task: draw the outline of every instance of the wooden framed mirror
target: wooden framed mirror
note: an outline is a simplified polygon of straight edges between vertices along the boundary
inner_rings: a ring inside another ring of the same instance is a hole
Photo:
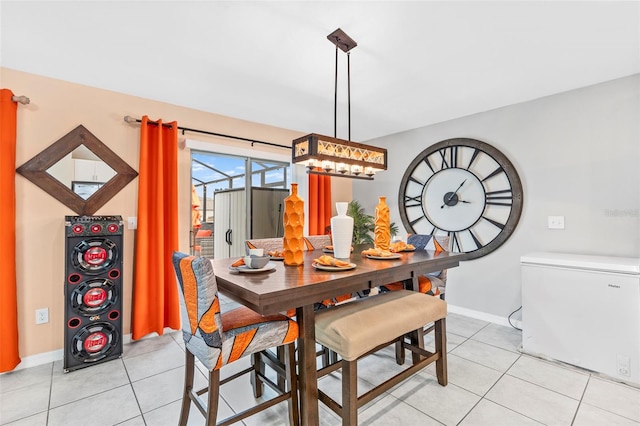
[[[80,215],[92,215],[137,176],[137,172],[82,125],[80,125],[21,166],[16,171],[75,212]]]

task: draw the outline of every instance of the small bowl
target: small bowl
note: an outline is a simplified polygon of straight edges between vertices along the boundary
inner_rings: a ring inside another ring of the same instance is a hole
[[[268,256],[262,256],[250,255],[244,257],[244,262],[247,267],[253,269],[258,269],[262,268],[266,266],[270,259],[270,257]]]

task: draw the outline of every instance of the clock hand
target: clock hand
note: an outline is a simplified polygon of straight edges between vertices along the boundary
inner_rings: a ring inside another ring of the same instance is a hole
[[[463,186],[467,179],[466,179],[462,181],[462,182],[459,186],[445,201],[441,206],[441,210],[449,202],[450,202],[452,198],[456,195],[457,191]]]

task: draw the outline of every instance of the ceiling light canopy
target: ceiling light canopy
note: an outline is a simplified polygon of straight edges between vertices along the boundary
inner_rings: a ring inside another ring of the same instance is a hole
[[[355,41],[340,29],[338,29],[326,37],[336,46],[335,65],[334,118],[334,138],[314,133],[293,140],[292,155],[292,163],[297,164],[304,164],[307,168],[307,173],[372,180],[375,172],[387,169],[387,149],[376,147],[351,141],[350,118],[350,50],[358,45]],[[338,48],[347,54],[348,108],[348,140],[337,138],[337,90],[338,68]]]

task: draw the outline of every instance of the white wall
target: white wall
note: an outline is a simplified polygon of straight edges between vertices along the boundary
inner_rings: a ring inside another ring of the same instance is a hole
[[[482,140],[501,150],[514,164],[522,180],[524,192],[523,214],[514,234],[497,250],[482,258],[464,262],[448,274],[447,300],[451,305],[504,318],[521,305],[520,256],[533,251],[546,251],[636,257],[640,254],[640,74],[604,83],[388,136],[366,142],[389,149],[389,171],[377,174],[374,183],[353,181],[353,196],[372,214],[379,195],[386,195],[392,212],[392,220],[402,227],[397,201],[399,186],[404,171],[417,154],[430,145],[449,138],[464,137]],[[565,215],[565,230],[547,230],[548,215]]]

